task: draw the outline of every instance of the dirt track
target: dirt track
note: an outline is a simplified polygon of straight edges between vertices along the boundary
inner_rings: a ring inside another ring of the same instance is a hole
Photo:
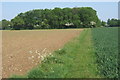
[[[38,64],[39,64],[42,59],[41,55],[48,54],[49,54],[53,51],[59,49],[63,47],[63,45],[73,38],[80,34],[80,32],[83,30],[81,29],[74,29],[70,30],[42,30],[24,31],[3,31],[2,34],[2,63],[3,68],[2,73],[2,77],[5,78],[9,77],[11,75],[16,74],[20,75],[24,74],[28,71],[34,67]]]

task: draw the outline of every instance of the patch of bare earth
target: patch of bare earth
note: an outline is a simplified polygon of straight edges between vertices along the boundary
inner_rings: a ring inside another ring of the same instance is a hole
[[[2,31],[0,31],[0,80],[1,80],[2,76]]]
[[[21,31],[3,31],[2,34],[2,67],[3,65],[2,76],[3,78],[7,78],[14,74],[21,75],[23,75],[27,73],[27,72],[38,64],[39,64],[41,60],[42,60],[48,55],[49,55],[55,50],[62,48],[64,45],[66,43],[73,38],[79,35],[82,30],[83,29],[70,29],[68,30],[35,30],[29,31],[31,30]]]

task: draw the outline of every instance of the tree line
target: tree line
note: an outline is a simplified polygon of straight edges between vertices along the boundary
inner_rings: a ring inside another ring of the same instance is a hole
[[[108,19],[107,23],[109,27],[120,27],[120,20],[118,19]]]
[[[18,14],[18,15],[9,21],[5,19],[3,19],[0,23],[2,27],[1,29],[6,30],[14,30],[31,29],[57,29],[74,28],[82,28],[97,27],[104,26],[106,23],[104,21],[100,21],[100,20],[97,15],[97,12],[93,9],[90,7],[82,7],[66,8],[59,8],[57,7],[53,9],[36,9],[28,11],[27,12]],[[111,21],[111,19],[109,22],[110,26]]]

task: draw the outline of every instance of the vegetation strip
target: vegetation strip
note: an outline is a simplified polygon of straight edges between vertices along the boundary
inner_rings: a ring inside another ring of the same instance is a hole
[[[65,45],[64,48],[60,49],[61,50],[54,51],[53,55],[50,55],[52,56],[46,58],[42,63],[43,64],[41,64],[35,68],[29,71],[27,75],[24,77],[22,76],[24,78],[98,78],[99,76],[97,74],[98,70],[97,72],[97,65],[95,64],[96,58],[95,60],[94,50],[91,43],[91,33],[90,29],[85,29],[81,34],[80,36],[74,39]],[[15,75],[11,77],[17,78],[20,78],[21,76],[17,76]]]
[[[92,37],[95,48],[95,51],[97,59],[98,69],[100,72],[100,73],[103,77],[110,78],[117,78],[118,76],[118,28],[94,28],[96,29],[92,29]]]

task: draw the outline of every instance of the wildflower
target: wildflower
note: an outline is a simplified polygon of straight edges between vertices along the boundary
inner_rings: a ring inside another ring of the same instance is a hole
[[[59,50],[61,50],[60,48]]]
[[[32,52],[33,51],[29,51],[30,55]]]
[[[38,49],[37,51],[36,49],[35,53],[39,53]]]
[[[41,56],[41,60],[44,60],[44,58],[45,57]]]
[[[51,53],[48,54],[51,55]]]
[[[31,57],[34,58],[34,56]]]

